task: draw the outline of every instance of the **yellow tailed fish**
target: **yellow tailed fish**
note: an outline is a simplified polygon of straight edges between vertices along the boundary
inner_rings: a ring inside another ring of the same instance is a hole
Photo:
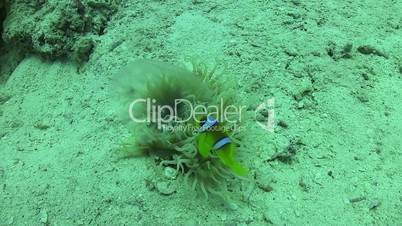
[[[214,127],[218,127],[218,122],[215,118],[211,116],[207,116],[206,119],[202,120],[199,125],[200,127],[198,136],[196,140],[199,153],[203,158],[207,158],[212,152],[216,153],[221,162],[235,173],[238,175],[243,176],[247,175],[248,169],[240,164],[235,158],[236,152],[236,144],[232,143],[226,131],[220,128],[214,129]]]

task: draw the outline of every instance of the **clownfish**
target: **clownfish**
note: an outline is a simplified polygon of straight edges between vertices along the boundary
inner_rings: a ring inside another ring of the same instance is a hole
[[[213,116],[208,116],[199,122],[198,136],[196,139],[198,150],[200,154],[203,158],[208,158],[212,153],[216,154],[222,163],[229,168],[238,175],[243,176],[247,175],[248,169],[240,164],[235,158],[236,152],[236,146],[231,140],[229,136],[227,131],[220,127],[219,123]]]

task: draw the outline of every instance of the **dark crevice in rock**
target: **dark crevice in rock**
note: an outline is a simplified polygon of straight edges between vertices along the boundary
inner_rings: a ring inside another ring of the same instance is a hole
[[[2,47],[2,43],[3,43],[2,39],[3,27],[3,21],[5,20],[7,12],[6,14],[6,4],[5,0],[0,0],[0,48]]]

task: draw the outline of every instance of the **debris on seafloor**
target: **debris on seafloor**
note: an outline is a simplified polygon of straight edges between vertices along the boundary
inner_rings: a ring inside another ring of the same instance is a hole
[[[377,208],[381,205],[381,201],[377,200],[373,200],[373,202],[372,200],[369,206],[369,210],[373,210]]]
[[[374,55],[386,58],[387,59],[388,59],[388,55],[382,51],[381,51],[374,47],[370,45],[361,45],[363,46],[359,46],[357,49],[358,52],[365,55]]]
[[[269,162],[277,160],[284,163],[291,163],[298,150],[300,149],[300,147],[306,145],[299,139],[293,139],[289,142],[291,143],[282,151],[274,153],[267,161]]]

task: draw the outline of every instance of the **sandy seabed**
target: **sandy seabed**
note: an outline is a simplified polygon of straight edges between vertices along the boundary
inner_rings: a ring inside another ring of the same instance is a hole
[[[101,32],[90,31],[90,41],[82,48],[71,46],[72,51],[68,59],[42,57],[65,49],[40,46],[29,48],[25,45],[8,43],[13,37],[32,37],[28,34],[14,36],[4,33],[2,37],[12,37],[3,44],[8,51],[0,52],[1,83],[0,89],[0,225],[304,225],[400,225],[402,221],[402,55],[402,3],[390,0],[380,1],[298,1],[208,1],[195,0],[191,1],[124,1],[117,5]],[[130,129],[117,117],[120,113],[112,96],[113,90],[111,82],[116,72],[133,60],[146,58],[178,64],[187,56],[196,56],[212,64],[215,57],[225,62],[230,72],[238,81],[240,98],[253,109],[269,98],[275,98],[275,132],[267,132],[252,120],[244,134],[239,159],[251,169],[250,176],[252,182],[233,184],[234,202],[224,203],[210,196],[208,200],[185,184],[180,176],[174,179],[165,178],[164,170],[147,157],[118,160],[113,153],[130,133]],[[10,58],[11,49],[28,49],[22,56]],[[10,21],[6,20],[4,30],[12,32],[7,26]],[[76,64],[77,60],[84,60],[88,62]],[[85,7],[91,1],[82,1]]]

